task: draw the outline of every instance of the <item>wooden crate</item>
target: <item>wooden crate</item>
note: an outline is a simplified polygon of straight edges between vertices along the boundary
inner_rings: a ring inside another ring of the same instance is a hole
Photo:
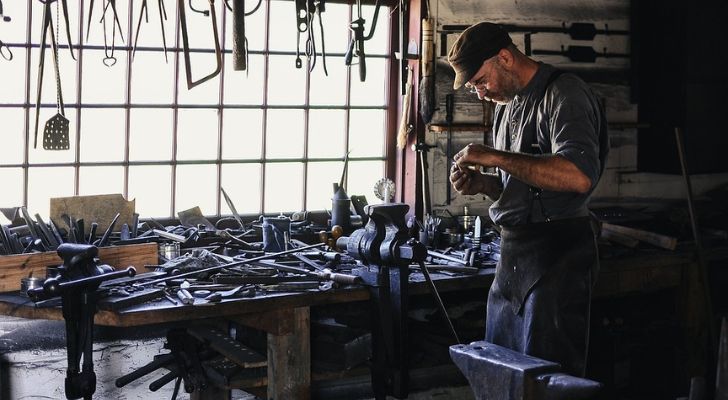
[[[46,267],[62,265],[62,260],[55,251],[49,252],[24,254],[7,256],[0,256],[0,292],[15,291],[20,289],[20,279],[26,277],[33,276],[45,278]],[[153,265],[158,263],[158,246],[156,242],[132,245],[103,247],[99,249],[100,264],[107,264],[117,268],[125,268],[133,265],[139,273],[144,272],[144,265]]]

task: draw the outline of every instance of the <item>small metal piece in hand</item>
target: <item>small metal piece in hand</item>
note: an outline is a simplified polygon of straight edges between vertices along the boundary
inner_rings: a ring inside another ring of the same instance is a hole
[[[67,150],[70,148],[69,135],[69,120],[63,116],[60,112],[46,122],[43,139],[43,148],[46,150]]]

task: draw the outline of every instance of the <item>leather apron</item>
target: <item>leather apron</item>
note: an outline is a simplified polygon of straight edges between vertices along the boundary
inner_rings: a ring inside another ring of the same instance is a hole
[[[486,322],[486,340],[490,342],[547,360],[560,363],[566,372],[576,376],[583,376],[586,362],[591,291],[599,269],[595,237],[589,217],[579,217],[512,227],[503,227],[501,234],[501,257],[497,266],[495,279],[489,292]]]

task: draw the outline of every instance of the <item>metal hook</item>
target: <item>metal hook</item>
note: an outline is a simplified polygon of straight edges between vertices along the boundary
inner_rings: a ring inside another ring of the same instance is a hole
[[[9,46],[7,46],[1,39],[0,41],[0,56],[2,56],[5,60],[10,61],[13,59],[13,54]]]
[[[192,11],[197,13],[202,14],[206,17],[208,17],[210,14],[211,13],[207,10],[203,10],[197,9],[193,7],[192,0],[188,0],[189,2],[189,6]]]

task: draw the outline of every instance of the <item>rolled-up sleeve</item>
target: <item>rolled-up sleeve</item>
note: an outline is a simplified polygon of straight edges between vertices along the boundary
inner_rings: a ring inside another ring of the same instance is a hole
[[[552,91],[553,97],[549,103],[553,110],[545,110],[550,116],[549,121],[551,137],[550,138],[552,153],[560,155],[575,164],[592,182],[592,188],[598,181],[601,170],[599,155],[599,144],[598,131],[600,126],[598,105],[595,101],[594,97],[586,92],[587,87],[560,85]]]

